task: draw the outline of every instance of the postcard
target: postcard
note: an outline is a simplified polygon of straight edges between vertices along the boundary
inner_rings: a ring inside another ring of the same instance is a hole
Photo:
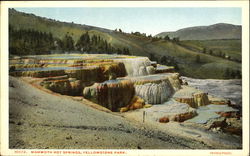
[[[148,1],[74,1],[48,1],[12,2],[1,2],[1,155],[84,155],[88,156],[105,155],[136,155],[140,156],[159,155],[249,155],[249,5],[248,1]]]

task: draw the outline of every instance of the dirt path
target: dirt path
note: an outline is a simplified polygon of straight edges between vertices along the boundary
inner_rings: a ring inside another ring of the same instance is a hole
[[[78,101],[62,96],[56,96],[43,91],[25,82],[19,78],[10,77],[9,98],[9,148],[40,149],[100,149],[167,149],[183,149],[187,148],[200,149],[212,148],[203,143],[195,141],[191,139],[176,138],[161,131],[130,122],[123,117],[95,109]]]

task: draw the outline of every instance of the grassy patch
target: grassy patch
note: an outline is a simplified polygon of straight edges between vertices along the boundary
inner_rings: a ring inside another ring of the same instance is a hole
[[[219,55],[219,53],[221,53],[231,57],[233,59],[240,60],[240,61],[242,60],[241,56],[241,40],[235,39],[228,39],[226,40],[193,40],[181,41],[181,45],[182,44],[188,47],[199,52],[202,52],[206,47],[206,51],[208,54],[210,50],[212,50],[214,55]]]

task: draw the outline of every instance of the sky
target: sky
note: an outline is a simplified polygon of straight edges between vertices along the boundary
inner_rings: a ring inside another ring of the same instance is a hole
[[[241,8],[214,8],[207,8],[202,7],[198,8],[15,8],[16,10],[28,13],[32,13],[36,15],[53,19],[66,22],[72,22],[80,24],[84,24],[94,26],[105,28],[113,30],[119,28],[128,33],[137,31],[148,34],[155,35],[161,32],[170,31],[175,31],[184,28],[194,26],[201,26],[210,25],[218,23],[228,23],[232,24],[241,25],[242,20],[241,17]]]

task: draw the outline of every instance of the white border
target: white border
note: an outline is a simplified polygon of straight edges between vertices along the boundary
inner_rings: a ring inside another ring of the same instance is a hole
[[[187,154],[195,156],[208,155],[235,155],[244,156],[249,155],[249,2],[247,1],[175,1],[177,2],[171,1],[82,1],[84,2],[76,1],[65,1],[61,2],[57,1],[48,1],[44,2],[40,1],[33,1],[25,2],[20,1],[18,2],[10,1],[8,2],[1,2],[1,54],[0,52],[1,60],[1,102],[1,155],[22,155],[20,154],[15,154],[13,150],[8,149],[8,108],[8,62],[8,8],[17,7],[240,7],[242,10],[242,76],[242,82],[243,91],[242,89],[243,105],[243,150],[174,150],[122,150],[126,151],[127,155],[168,155],[173,156],[178,155],[182,155],[186,156]],[[81,150],[84,151],[101,151],[99,150]],[[22,150],[29,153],[32,150]],[[45,151],[57,151],[59,150],[42,150]],[[220,152],[216,154],[212,154],[211,152]],[[109,150],[100,150],[103,151],[111,151]],[[120,151],[118,150],[110,150],[113,151]],[[225,154],[229,152],[232,154]],[[37,154],[30,154],[33,155],[39,155]],[[67,150],[68,152],[73,150]],[[45,155],[51,155],[50,153]],[[66,151],[66,150],[61,150],[60,151]],[[90,155],[94,155],[94,154],[88,154]],[[83,154],[84,155],[89,155],[87,154]]]

